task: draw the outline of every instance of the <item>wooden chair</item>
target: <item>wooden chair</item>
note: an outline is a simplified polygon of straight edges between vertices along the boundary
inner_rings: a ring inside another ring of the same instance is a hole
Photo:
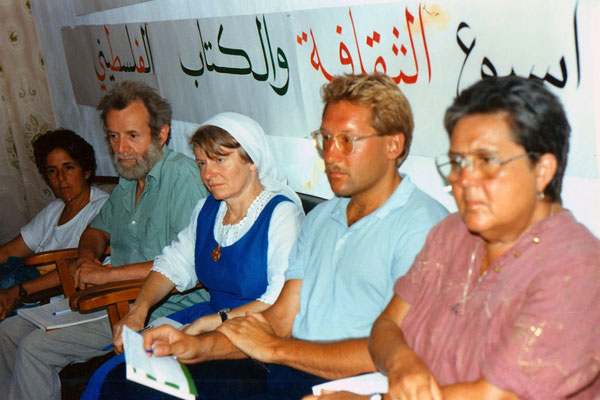
[[[68,266],[69,261],[77,258],[78,254],[78,249],[63,249],[38,253],[25,259],[24,260],[24,266],[29,267],[36,267],[54,265],[59,272],[59,277],[62,285],[29,294],[22,301],[28,303],[33,303],[39,301],[43,304],[48,302],[51,297],[64,293],[67,298],[75,292],[75,286],[71,277]]]

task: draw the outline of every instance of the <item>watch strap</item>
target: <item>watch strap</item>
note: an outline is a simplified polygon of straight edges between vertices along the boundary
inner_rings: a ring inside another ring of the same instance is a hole
[[[225,322],[228,318],[228,313],[232,310],[229,308],[226,308],[219,310],[218,313],[220,317],[222,322]]]
[[[17,283],[17,285],[19,290],[18,293],[19,298],[21,299],[27,296],[28,294],[27,290],[26,290],[21,282]]]

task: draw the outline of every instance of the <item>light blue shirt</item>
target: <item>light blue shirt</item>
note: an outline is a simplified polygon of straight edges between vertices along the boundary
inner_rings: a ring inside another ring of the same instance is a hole
[[[299,339],[315,341],[329,341],[367,337],[373,323],[390,301],[396,279],[407,272],[424,243],[429,230],[449,213],[445,208],[414,185],[406,175],[386,203],[348,228],[346,210],[350,198],[335,198],[319,205],[306,216],[300,228],[299,237],[290,254],[290,266],[286,274],[286,280],[302,279],[300,310],[295,319],[293,327],[293,336]]]

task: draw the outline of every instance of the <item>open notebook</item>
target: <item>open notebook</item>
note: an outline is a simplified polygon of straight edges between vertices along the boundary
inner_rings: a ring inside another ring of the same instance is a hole
[[[101,319],[106,318],[107,314],[106,310],[83,314],[76,311],[70,311],[69,302],[68,298],[62,298],[47,304],[36,307],[28,308],[22,308],[17,310],[17,314],[26,319],[41,329],[48,330],[56,329],[85,323]]]

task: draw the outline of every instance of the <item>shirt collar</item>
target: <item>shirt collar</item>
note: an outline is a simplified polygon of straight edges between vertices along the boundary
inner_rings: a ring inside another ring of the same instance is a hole
[[[406,203],[416,187],[412,182],[408,176],[404,174],[400,174],[402,181],[387,200],[377,209],[366,217],[382,219],[388,216],[390,213],[395,212]],[[332,212],[331,215],[334,219],[346,225],[347,226],[346,208],[351,198],[339,198],[338,203]]]

